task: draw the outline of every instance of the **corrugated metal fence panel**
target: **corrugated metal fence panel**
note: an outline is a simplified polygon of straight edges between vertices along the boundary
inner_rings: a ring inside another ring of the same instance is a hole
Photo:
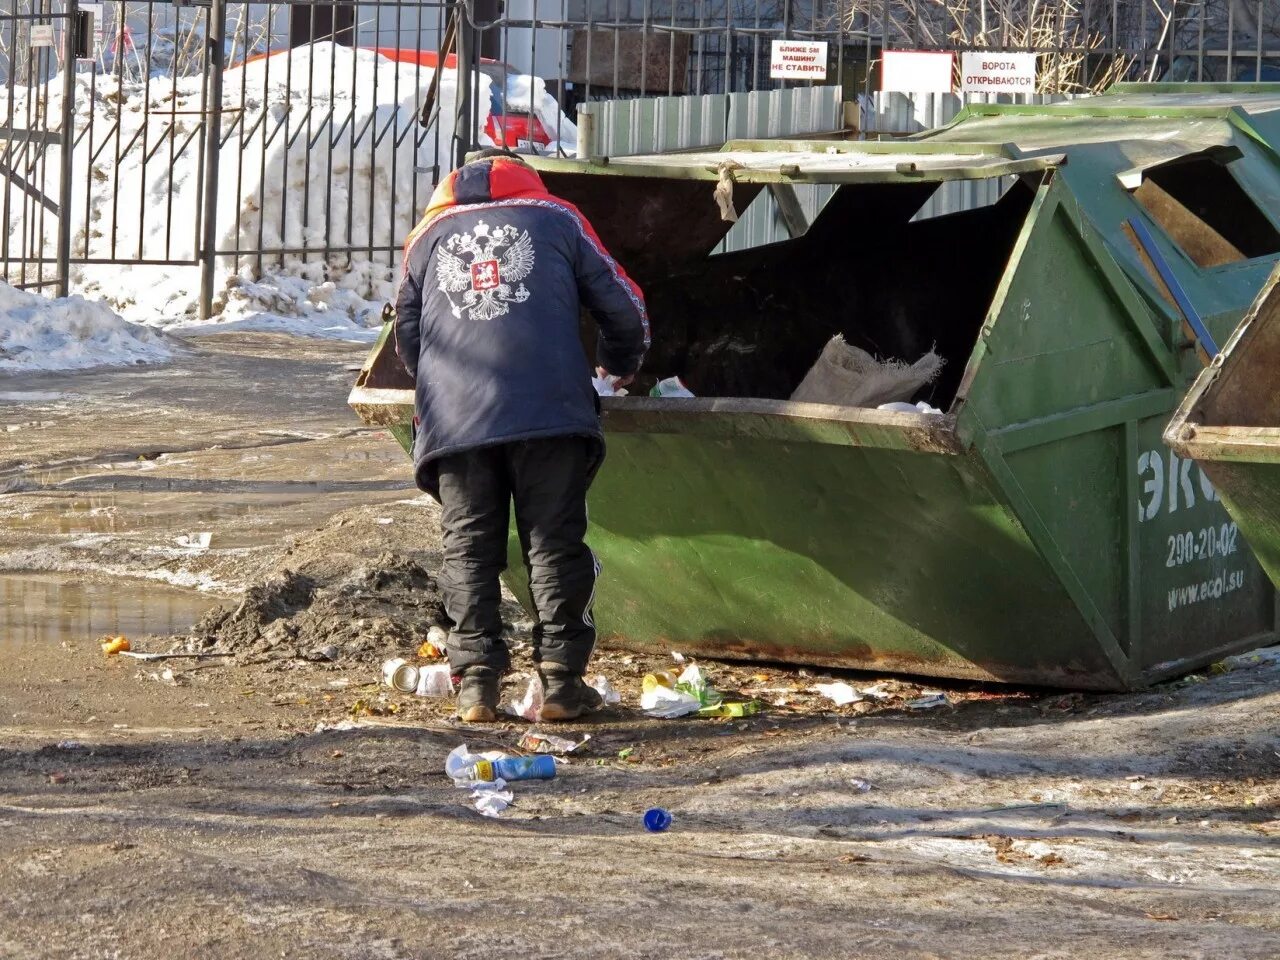
[[[862,128],[865,132],[889,135],[908,135],[943,126],[954,120],[964,106],[971,103],[1049,104],[1074,99],[1076,95],[1064,94],[943,94],[925,93],[877,92],[863,100]]]
[[[843,125],[842,90],[834,87],[793,88],[788,90],[729,94],[728,139],[784,138],[839,130]],[[789,239],[789,234],[770,191],[762,191],[729,232],[720,250],[725,253]],[[835,190],[829,186],[796,185],[795,192],[808,221],[812,222]]]
[[[596,101],[580,105],[578,113],[593,116],[591,156],[623,156],[719,145],[729,139],[779,137],[826,132],[842,127],[841,87],[819,86],[747,93],[658,97],[624,100]]]
[[[723,95],[657,97],[627,100],[598,101],[580,106],[580,113],[588,113],[597,119],[592,131],[591,156],[621,156],[670,151],[721,143],[726,124],[727,106]]]
[[[811,86],[769,91],[697,96],[678,96],[592,102],[581,105],[578,112],[590,115],[591,155],[615,157],[721,145],[731,139],[781,138],[829,132],[843,128],[842,89],[837,86]],[[766,191],[742,214],[722,249],[735,250],[787,239],[787,233],[771,195]],[[811,222],[833,192],[832,187],[796,186],[797,197]]]
[[[783,138],[797,135],[830,132],[843,128],[842,89],[837,86],[815,86],[803,88],[728,94],[727,139]]]

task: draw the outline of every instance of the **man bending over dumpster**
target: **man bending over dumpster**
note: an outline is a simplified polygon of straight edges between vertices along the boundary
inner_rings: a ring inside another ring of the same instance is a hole
[[[583,305],[595,318],[599,332],[596,360],[602,372],[628,382],[639,369],[650,338],[643,294],[605,249],[590,225],[573,206],[551,195],[536,172],[508,150],[486,149],[439,184],[422,219],[406,243],[395,330],[397,354],[416,382],[414,459],[417,485],[441,502],[444,556],[439,582],[446,611],[454,623],[447,647],[452,672],[461,677],[457,712],[465,722],[495,721],[501,676],[510,663],[502,633],[499,576],[506,566],[510,504],[529,576],[537,620],[533,633],[533,656],[545,688],[542,720],[569,720],[600,707],[601,699],[583,678],[597,638],[591,610],[599,564],[585,543],[587,490],[605,455],[599,408],[578,326]]]

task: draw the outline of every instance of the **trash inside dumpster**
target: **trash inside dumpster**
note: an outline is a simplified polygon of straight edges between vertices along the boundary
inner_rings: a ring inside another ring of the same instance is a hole
[[[1178,457],[1195,461],[1212,482],[1233,521],[1214,530],[1201,531],[1180,547],[1183,553],[1218,558],[1199,590],[1216,593],[1233,588],[1240,575],[1230,561],[1238,548],[1237,531],[1251,547],[1274,583],[1280,585],[1280,390],[1276,390],[1276,376],[1280,366],[1280,268],[1276,269],[1218,358],[1202,373],[1170,424],[1165,438]]]
[[[1230,523],[1209,476],[1162,446],[1163,429],[1197,367],[1177,313],[1120,227],[1128,217],[1147,217],[1204,321],[1219,338],[1234,325],[1276,260],[1275,251],[1229,262],[1230,277],[1207,277],[1136,193],[1169,164],[1212,162],[1249,198],[1277,177],[1265,143],[1238,121],[1251,108],[1280,118],[1280,96],[1213,91],[1163,100],[1160,91],[1129,87],[1120,94],[1056,107],[981,108],[940,133],[905,143],[738,141],[717,152],[613,158],[607,163],[535,159],[550,189],[579,206],[646,294],[654,329],[653,349],[630,396],[602,398],[610,459],[591,490],[591,546],[603,563],[595,614],[603,642],[625,647],[1098,689],[1139,686],[1265,641],[1275,628],[1274,591],[1243,540],[1231,544],[1230,590],[1194,598],[1184,587],[1206,576],[1198,560],[1167,549],[1176,539]],[[907,395],[859,400],[867,406],[790,400],[835,337],[899,371],[935,354],[938,362]],[[833,185],[836,191],[807,229],[791,240],[731,253],[713,252],[732,225],[722,210],[729,199],[739,213],[763,193],[804,183]],[[412,397],[385,336],[362,372],[350,402],[367,422],[389,425],[407,446]],[[940,216],[915,216],[941,185],[977,182],[996,186],[996,202]],[[1180,234],[1220,220],[1198,203],[1177,201]],[[646,397],[656,380],[676,375],[694,397]],[[507,582],[521,596],[523,572],[513,565]],[[1180,179],[1159,174],[1168,195],[1182,191]],[[583,342],[595,343],[586,317]]]

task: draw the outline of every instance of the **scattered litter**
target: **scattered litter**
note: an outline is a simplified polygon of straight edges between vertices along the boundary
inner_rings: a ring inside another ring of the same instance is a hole
[[[445,698],[453,695],[453,684],[451,670],[447,662],[418,668],[418,682],[415,691],[416,696],[434,698]]]
[[[862,701],[864,697],[849,684],[842,682],[834,682],[830,683],[817,684],[812,689],[833,701],[837,707]]]
[[[889,690],[883,681],[867,688],[863,688],[858,691],[863,697],[881,701],[892,699],[893,693]]]
[[[666,672],[646,675],[642,685],[641,707],[647,715],[669,719],[701,711],[704,707],[718,706],[722,701],[721,694],[709,685],[698,665],[690,664],[676,679]]]
[[[189,550],[194,553],[200,553],[208,550],[211,543],[212,532],[197,532],[176,536],[173,542],[179,547]]]
[[[683,383],[680,378],[676,376],[658,381],[650,391],[650,396],[658,398],[694,398],[695,396]]]
[[[375,523],[381,525],[389,525],[394,523],[394,518],[386,517],[379,517],[375,519]]]
[[[177,685],[177,679],[172,669],[167,668],[160,672],[153,672],[146,674],[149,679],[174,685]]]
[[[895,401],[904,401],[937,377],[945,361],[932,349],[911,365],[898,360],[877,360],[866,352],[845,342],[842,335],[837,334],[826,344],[817,361],[790,397],[793,401],[861,407],[875,407]]]
[[[382,670],[384,681],[387,685],[401,692],[410,692],[416,688],[417,682],[417,672],[415,668],[402,658],[394,658],[384,662]]]
[[[482,754],[472,754],[464,743],[452,750],[445,760],[445,772],[457,787],[471,790],[470,797],[477,812],[486,817],[497,817],[513,802],[514,794],[506,789],[508,777],[503,774],[514,774],[510,779],[552,778],[555,774],[555,759],[549,756],[513,758],[498,751],[489,751]]]
[[[449,697],[453,692],[453,683],[449,665],[445,663],[418,667],[400,658],[386,661],[383,665],[383,677],[386,684],[399,692],[410,693],[423,697],[438,698]]]
[[[99,641],[103,654],[107,656],[114,656],[126,651],[130,650],[130,642],[127,637],[121,636],[116,636],[112,637],[108,636],[103,638]]]
[[[750,701],[743,701],[723,702],[719,704],[700,708],[698,714],[702,717],[717,717],[740,718],[758,715],[761,709],[761,703],[755,699]]]
[[[590,685],[602,698],[603,702],[606,706],[620,703],[621,699],[621,695],[611,684],[605,675],[601,674],[596,676]]]
[[[635,750],[634,746],[629,746],[624,748],[618,752],[618,759],[622,761],[626,761],[633,755]]]
[[[55,748],[62,750],[74,750],[82,748],[84,745],[82,742],[74,740],[65,740],[57,743]]]
[[[646,830],[650,832],[662,832],[668,830],[672,822],[672,816],[669,811],[659,807],[647,809],[643,816],[643,823]]]
[[[679,664],[684,664],[686,660],[685,656],[681,653],[675,651],[671,651],[671,656],[674,661]]]
[[[485,817],[496,818],[513,802],[514,794],[509,790],[505,789],[505,782],[500,780],[493,783],[479,786],[472,790],[471,796],[476,810]]]
[[[590,734],[585,735],[580,741],[576,741],[561,737],[530,730],[523,734],[517,743],[517,748],[537,754],[570,754],[592,739]]]
[[[602,397],[623,397],[628,395],[626,388],[617,388],[617,383],[622,378],[612,375],[606,376],[597,376],[592,378],[592,383],[598,395]]]
[[[478,759],[472,768],[474,779],[485,783],[543,779],[554,779],[557,771],[555,758],[547,753],[526,757],[509,757],[501,754],[497,759]]]
[[[702,707],[697,697],[662,685],[656,685],[642,693],[641,702],[641,709],[650,716],[667,719],[675,718],[698,712]]]
[[[437,658],[447,655],[447,641],[448,633],[441,627],[434,625],[429,629],[427,640],[422,643],[417,652],[419,657],[426,658]]]
[[[334,723],[326,723],[322,721],[317,723],[314,729],[314,733],[335,732],[343,732],[357,729],[359,725],[355,722],[351,720],[344,720]]]
[[[949,705],[949,701],[945,694],[941,693],[931,693],[906,702],[905,706],[910,710],[917,711],[932,709]]]
[[[852,778],[849,782],[854,791],[859,793],[863,793],[871,791],[873,785],[868,781],[861,778]]]
[[[506,713],[525,719],[530,722],[537,722],[543,705],[544,692],[540,677],[535,673],[530,680],[521,699],[511,701],[503,707]]]
[[[232,655],[223,653],[177,653],[155,652],[141,652],[126,650],[121,650],[118,655],[142,661],[155,661],[169,659],[195,659],[218,658],[226,657]]]
[[[920,401],[914,404],[902,401],[896,401],[879,405],[876,409],[884,411],[910,413],[916,413],[932,415],[941,415],[945,412],[923,401]]]

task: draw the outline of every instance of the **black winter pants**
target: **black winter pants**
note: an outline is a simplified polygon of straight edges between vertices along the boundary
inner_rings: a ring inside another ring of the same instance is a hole
[[[537,616],[533,642],[533,661],[558,663],[579,674],[585,671],[597,637],[590,610],[599,566],[584,541],[587,525],[586,493],[591,477],[596,441],[583,437],[561,437],[497,445],[445,457],[438,461],[439,495],[442,506],[444,560],[439,582],[447,615],[455,622],[447,648],[454,673],[482,664],[503,672],[509,665],[509,654],[501,631],[499,574],[506,568],[510,505],[514,502],[516,524]]]

